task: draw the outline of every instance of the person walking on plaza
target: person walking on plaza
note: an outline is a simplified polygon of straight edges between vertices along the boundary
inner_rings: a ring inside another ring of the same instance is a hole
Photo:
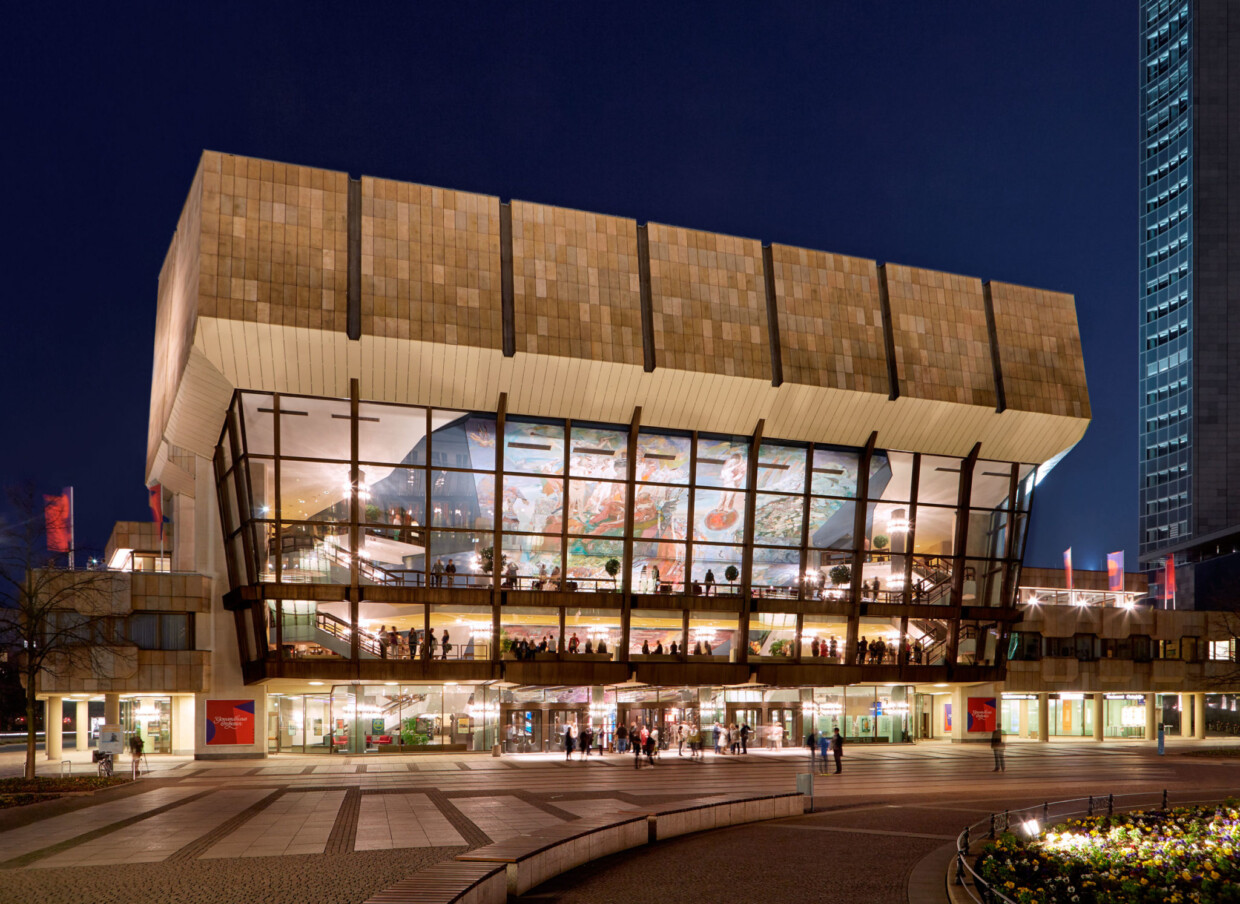
[[[575,745],[571,725],[566,725],[563,737],[563,743],[567,761],[571,760],[571,755],[574,751]]]
[[[720,723],[716,722],[713,728],[713,738],[714,750],[717,755],[721,753],[722,729]]]
[[[622,723],[617,726],[615,738],[616,738],[616,749],[618,753],[623,754],[627,752],[628,728]]]
[[[730,748],[732,755],[738,755],[740,751],[740,732],[738,727],[734,722],[729,727]]]
[[[652,730],[650,734],[645,739],[645,751],[648,764],[653,768],[655,754],[657,747],[657,728]]]
[[[812,727],[806,737],[806,745],[809,749],[811,761],[810,766],[811,773],[815,771],[814,767],[817,750],[817,737]]]
[[[823,774],[827,774],[829,757],[829,752],[831,748],[831,737],[824,731],[819,734],[819,744],[821,760],[821,766]]]
[[[1004,741],[1001,729],[996,728],[992,734],[990,743],[994,757],[994,772],[1005,771]]]
[[[634,755],[634,769],[640,769],[643,746],[641,742],[641,736],[635,725],[630,728],[630,739],[632,748]]]
[[[587,759],[594,739],[592,729],[587,725],[582,731],[580,737],[581,759]]]
[[[840,774],[842,770],[842,751],[844,739],[842,737],[838,728],[835,728],[832,736],[832,751],[835,764],[835,774]]]
[[[741,754],[747,754],[747,745],[751,729],[746,722],[740,726]]]

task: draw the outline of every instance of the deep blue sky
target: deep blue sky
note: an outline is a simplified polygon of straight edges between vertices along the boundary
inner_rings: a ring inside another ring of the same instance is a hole
[[[545,202],[1067,291],[1076,295],[1095,419],[1085,438],[1038,490],[1028,563],[1053,566],[1071,544],[1079,567],[1104,567],[1105,552],[1125,547],[1131,568],[1136,557],[1136,2],[1041,2],[708,4],[671,11],[666,4],[397,4],[383,11],[369,5],[171,3],[124,9],[117,4],[24,4],[8,13],[0,47],[3,82],[3,357],[10,411],[0,444],[0,483],[29,478],[47,490],[76,485],[80,544],[102,545],[114,520],[148,518],[143,480],[157,274],[202,148]]]

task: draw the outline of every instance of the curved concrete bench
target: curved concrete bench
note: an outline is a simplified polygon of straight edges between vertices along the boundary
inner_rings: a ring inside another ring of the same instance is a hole
[[[501,904],[507,899],[507,879],[504,867],[498,865],[450,860],[423,869],[368,899],[364,904]]]
[[[391,888],[372,897],[366,904],[504,904],[510,896],[518,896],[562,873],[599,858],[661,840],[700,831],[747,823],[801,815],[805,809],[805,796],[795,792],[781,794],[716,796],[705,802],[633,808],[625,812],[602,814],[542,829],[458,855],[456,859],[421,870]]]

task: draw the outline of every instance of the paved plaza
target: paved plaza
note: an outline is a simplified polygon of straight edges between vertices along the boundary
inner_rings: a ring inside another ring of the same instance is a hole
[[[0,812],[0,902],[164,902],[359,902],[422,867],[494,841],[587,817],[731,793],[788,792],[810,765],[804,750],[692,759],[665,752],[655,767],[634,770],[631,757],[614,755],[566,762],[561,754],[520,756],[436,755],[349,757],[283,756],[254,761],[200,762],[185,758],[149,757],[151,771],[134,784],[97,794]],[[579,868],[529,893],[529,900],[575,902],[653,899],[665,904],[682,901],[779,899],[782,904],[829,899],[881,902],[934,901],[925,863],[947,861],[948,845],[962,826],[1008,806],[1086,795],[1169,789],[1173,800],[1240,794],[1240,764],[1188,757],[1174,743],[1164,758],[1147,744],[1009,743],[1007,772],[994,774],[988,747],[932,743],[906,747],[850,746],[842,775],[817,776],[814,814],[676,839]],[[0,772],[11,775],[21,766],[15,754],[0,754]]]

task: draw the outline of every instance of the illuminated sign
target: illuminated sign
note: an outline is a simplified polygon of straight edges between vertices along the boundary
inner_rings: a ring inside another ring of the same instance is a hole
[[[206,700],[206,745],[253,745],[255,741],[255,701],[251,700]]]

